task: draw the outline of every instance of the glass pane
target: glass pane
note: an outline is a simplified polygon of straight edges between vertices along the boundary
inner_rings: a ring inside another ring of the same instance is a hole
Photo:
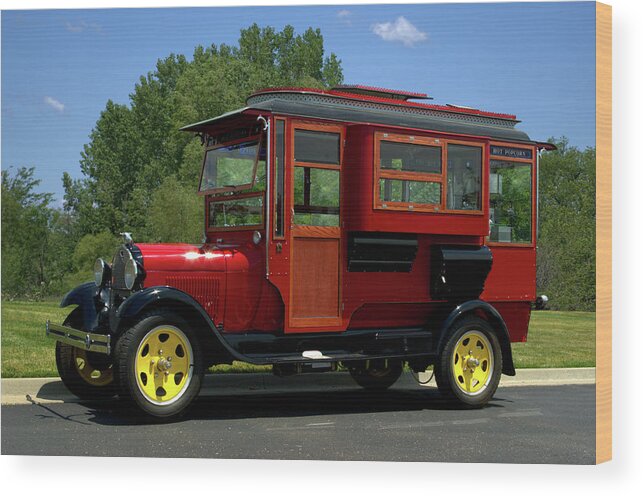
[[[249,185],[253,182],[253,177],[255,161],[257,157],[258,141],[245,143],[221,147],[207,151],[206,153],[200,187],[200,191],[206,191],[219,188]],[[263,180],[265,185],[265,151],[264,149]]]
[[[332,133],[297,129],[295,132],[295,161],[302,162],[329,164],[339,164],[340,160],[339,145],[340,135],[336,133]]]
[[[519,243],[531,243],[532,225],[532,168],[530,164],[491,160],[490,165],[490,223],[491,229],[490,240],[498,242]]]
[[[439,205],[441,202],[441,183],[435,182],[414,181],[387,179],[380,179],[380,200],[390,202],[399,202],[420,204]]]
[[[285,140],[284,136],[285,122],[277,119],[276,124],[275,155],[275,167],[276,171],[275,190],[275,236],[283,236],[284,232],[284,196]]]
[[[226,227],[253,226],[261,225],[263,221],[263,196],[257,196],[248,198],[234,199],[223,201],[213,201],[209,203],[209,228]]]
[[[452,210],[481,210],[481,186],[482,152],[481,148],[462,145],[455,145],[449,144],[447,152],[447,209]]]
[[[439,147],[397,142],[380,141],[380,165],[382,169],[397,170],[407,172],[416,172],[441,174],[442,169],[441,164],[441,148]]]
[[[295,214],[294,223],[302,225],[339,226],[339,171],[298,166],[294,168],[295,176],[295,199]]]

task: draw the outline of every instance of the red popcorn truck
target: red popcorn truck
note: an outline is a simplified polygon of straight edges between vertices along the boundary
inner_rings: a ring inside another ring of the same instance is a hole
[[[482,407],[493,397],[502,374],[515,375],[510,343],[526,340],[531,307],[536,298],[536,247],[538,216],[538,156],[553,145],[532,140],[516,127],[517,117],[465,107],[426,103],[427,95],[361,86],[342,86],[327,90],[299,88],[269,88],[250,95],[244,108],[182,128],[199,136],[204,146],[204,162],[197,194],[202,196],[205,210],[204,242],[198,245],[137,243],[127,232],[111,263],[98,259],[94,267],[95,279],[66,294],[60,306],[77,305],[62,325],[47,322],[47,335],[56,339],[56,359],[60,376],[71,392],[85,399],[124,395],[152,417],[172,417],[182,412],[199,393],[204,372],[211,365],[238,361],[271,366],[277,375],[335,370],[340,363],[362,388],[383,390],[395,383],[406,365],[417,373],[432,365],[439,390],[459,407]]]

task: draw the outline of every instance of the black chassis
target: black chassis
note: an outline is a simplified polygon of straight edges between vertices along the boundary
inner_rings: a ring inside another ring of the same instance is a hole
[[[227,363],[237,360],[259,365],[273,365],[304,364],[312,362],[301,354],[306,350],[320,350],[324,357],[313,362],[360,362],[373,359],[405,359],[414,371],[420,371],[434,363],[448,336],[448,330],[459,318],[473,314],[488,320],[495,330],[501,346],[503,367],[502,372],[507,375],[515,375],[515,371],[507,326],[498,311],[490,303],[477,299],[457,303],[449,302],[435,303],[440,309],[426,327],[409,328],[349,330],[339,334],[312,333],[296,336],[255,332],[225,335],[222,325],[215,325],[202,306],[187,293],[168,286],[149,287],[126,295],[121,291],[97,287],[92,281],[76,287],[64,297],[60,306],[78,305],[81,313],[83,338],[87,343],[101,340],[107,335],[114,343],[120,333],[144,313],[160,308],[175,310],[190,322],[198,333],[209,363]],[[111,353],[112,345],[102,353]],[[55,326],[59,329],[72,330],[62,326]],[[76,346],[83,346],[82,340]]]

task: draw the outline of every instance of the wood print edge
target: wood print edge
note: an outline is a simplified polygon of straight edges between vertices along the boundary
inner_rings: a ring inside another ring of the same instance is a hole
[[[596,293],[596,463],[603,463],[612,459],[612,292],[612,228],[611,224],[612,152],[612,6],[596,2],[596,9]]]

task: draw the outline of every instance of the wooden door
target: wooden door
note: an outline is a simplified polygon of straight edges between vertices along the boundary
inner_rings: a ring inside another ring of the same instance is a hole
[[[341,322],[341,237],[340,176],[343,147],[343,128],[339,126],[302,123],[295,123],[292,128],[291,171],[291,195],[293,207],[291,213],[291,288],[289,318],[290,327],[310,328],[338,326]]]

